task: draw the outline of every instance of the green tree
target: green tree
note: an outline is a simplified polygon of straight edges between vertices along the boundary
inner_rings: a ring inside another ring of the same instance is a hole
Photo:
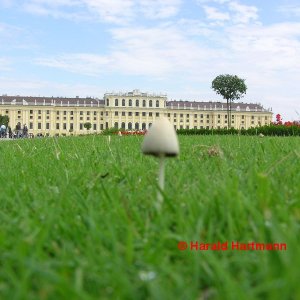
[[[8,127],[9,119],[9,117],[5,115],[5,116],[0,115],[0,125],[6,125],[4,126]]]
[[[87,128],[85,129],[90,130],[92,126],[93,125],[89,122],[85,122],[87,123],[84,123],[84,128]]]
[[[231,126],[231,102],[235,100],[240,99],[246,93],[247,87],[245,83],[245,79],[242,79],[235,75],[232,75],[226,74],[224,75],[220,75],[215,78],[212,82],[212,88],[216,93],[221,95],[227,102],[227,128],[229,129]]]

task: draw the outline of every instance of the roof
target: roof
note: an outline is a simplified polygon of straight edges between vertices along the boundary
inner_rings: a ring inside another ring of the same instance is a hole
[[[91,107],[96,106],[104,106],[104,100],[101,99],[88,97],[84,98],[77,97],[73,98],[61,97],[44,97],[22,96],[12,96],[2,95],[0,98],[0,104],[23,105],[27,105],[50,106],[78,106],[82,107],[87,106]]]
[[[173,100],[171,101],[167,101],[166,105],[168,108],[175,109],[188,109],[209,110],[227,110],[227,103],[219,102],[208,101],[206,102],[200,101],[202,102],[194,101],[184,101],[180,100],[180,101]],[[238,102],[232,102],[231,107],[232,110],[237,111],[265,111],[263,112],[270,111],[266,109],[260,104],[248,103]]]

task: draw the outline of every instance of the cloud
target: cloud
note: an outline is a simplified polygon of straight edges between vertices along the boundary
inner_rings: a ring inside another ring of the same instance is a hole
[[[49,16],[56,18],[62,18],[72,20],[84,20],[105,22],[120,25],[125,25],[133,21],[141,18],[152,19],[166,19],[172,17],[178,13],[182,0],[112,0],[47,0],[30,0],[23,5],[23,7],[26,11],[36,15]]]
[[[258,20],[258,11],[257,7],[241,4],[238,1],[224,0],[202,1],[198,0],[198,4],[202,7],[205,13],[208,20],[218,21],[212,25],[223,25],[223,21],[226,21],[239,24],[246,24]],[[206,3],[215,4],[219,6],[219,8],[210,5],[209,7]]]
[[[0,57],[0,71],[10,71],[12,69],[11,66],[12,63],[10,58],[4,57]]]
[[[231,1],[228,5],[230,12],[231,10],[234,14],[233,15],[233,21],[236,23],[248,23],[251,21],[256,21],[258,18],[258,11],[257,7],[253,6],[239,4],[238,2]]]
[[[96,76],[104,73],[104,67],[107,67],[111,62],[110,58],[105,56],[86,53],[78,53],[70,54],[60,55],[56,57],[40,58],[35,60],[35,63],[39,65],[48,67],[55,68],[74,73],[91,76]]]
[[[144,16],[150,19],[163,19],[175,16],[179,11],[182,0],[153,0],[152,1],[146,0],[140,0],[139,3],[141,8],[140,9]]]
[[[207,19],[217,21],[223,21],[230,20],[230,16],[229,13],[222,12],[217,9],[213,7],[208,6],[204,5],[203,8],[205,12]]]
[[[283,5],[278,8],[278,11],[288,16],[291,16],[300,17],[300,5],[298,4],[290,4],[288,5]]]

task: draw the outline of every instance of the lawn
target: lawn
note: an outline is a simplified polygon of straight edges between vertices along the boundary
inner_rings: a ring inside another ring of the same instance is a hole
[[[85,136],[80,137],[53,138],[0,141],[1,160],[0,221],[0,299],[204,299],[300,299],[300,137],[194,136],[180,136],[180,157],[167,159],[164,201],[160,210],[157,205],[157,183],[158,161],[154,157],[142,155],[140,149],[143,136],[112,137],[109,144],[107,136]],[[190,250],[180,251],[177,246],[180,241],[205,243],[230,242],[285,243],[288,250],[255,250],[241,251],[229,249],[225,251],[201,250]]]

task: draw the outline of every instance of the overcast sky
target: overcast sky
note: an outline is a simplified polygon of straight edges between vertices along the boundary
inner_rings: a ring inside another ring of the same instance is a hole
[[[106,91],[129,91],[136,89],[146,92],[167,93],[169,99],[183,100],[216,101],[222,100],[221,96],[215,94],[211,88],[211,82],[218,74],[233,74],[245,79],[248,87],[247,94],[241,101],[260,103],[266,108],[272,107],[274,114],[281,113],[284,121],[300,119],[300,0],[86,0],[0,0],[0,94],[36,96],[90,96],[102,98]]]

